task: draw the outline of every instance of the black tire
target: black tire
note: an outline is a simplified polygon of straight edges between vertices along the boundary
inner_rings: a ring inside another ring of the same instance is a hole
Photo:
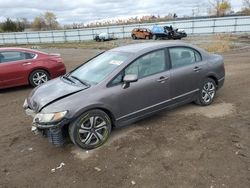
[[[77,118],[73,123],[69,125],[69,134],[70,138],[73,143],[81,148],[90,150],[98,147],[105,143],[109,137],[110,136],[112,124],[110,118],[104,111],[96,109],[97,110],[91,110],[84,113]]]
[[[155,35],[153,35],[153,40],[157,40],[157,36]]]
[[[199,95],[196,101],[194,102],[197,104],[202,106],[206,106],[211,104],[214,100],[216,93],[216,84],[214,80],[210,78],[207,78],[204,82],[201,89],[200,90]]]
[[[146,36],[145,39],[148,40],[151,38],[148,36]]]
[[[138,39],[137,38],[133,33],[132,38],[134,40]]]
[[[50,79],[49,73],[47,71],[40,69],[36,69],[38,70],[34,70],[29,76],[29,82],[31,86],[35,87],[42,84],[46,82]]]

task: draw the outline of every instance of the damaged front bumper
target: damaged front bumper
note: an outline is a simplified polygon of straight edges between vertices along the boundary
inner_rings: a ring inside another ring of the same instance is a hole
[[[53,144],[57,146],[62,146],[65,142],[66,138],[66,134],[64,131],[63,127],[69,123],[69,120],[65,119],[63,119],[57,122],[51,123],[39,123],[34,121],[36,114],[32,109],[28,108],[26,108],[25,111],[26,115],[33,117],[33,120],[31,130],[35,135],[40,134],[48,138],[49,141]]]

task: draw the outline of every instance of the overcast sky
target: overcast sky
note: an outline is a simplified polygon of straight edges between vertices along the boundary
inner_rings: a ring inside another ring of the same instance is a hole
[[[177,13],[178,17],[186,15],[191,16],[194,8],[196,14],[198,11],[200,15],[205,15],[207,11],[208,0],[121,0],[123,1],[115,0],[0,0],[0,21],[4,21],[6,17],[10,17],[11,19],[20,18],[26,18],[31,21],[37,16],[38,16],[46,11],[51,11],[55,13],[57,17],[60,24],[81,23],[85,23],[101,19],[124,18],[132,16],[148,15],[152,14],[161,16],[166,15],[169,13]],[[240,10],[242,4],[242,0],[231,0],[232,10]]]

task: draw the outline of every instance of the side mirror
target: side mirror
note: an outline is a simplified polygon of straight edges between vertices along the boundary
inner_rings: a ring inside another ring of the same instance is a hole
[[[130,83],[135,82],[138,80],[138,76],[135,74],[127,74],[129,75],[125,75],[123,79],[123,83],[122,88],[124,89],[129,87],[130,85]]]

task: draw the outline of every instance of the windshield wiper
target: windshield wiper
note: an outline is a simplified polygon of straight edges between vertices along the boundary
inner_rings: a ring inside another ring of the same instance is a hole
[[[74,81],[70,79],[67,75],[64,75],[61,77],[73,83],[76,83]]]
[[[89,87],[90,87],[90,84],[85,81],[82,80],[75,76],[70,75],[70,77],[71,77],[77,80],[81,83]]]

